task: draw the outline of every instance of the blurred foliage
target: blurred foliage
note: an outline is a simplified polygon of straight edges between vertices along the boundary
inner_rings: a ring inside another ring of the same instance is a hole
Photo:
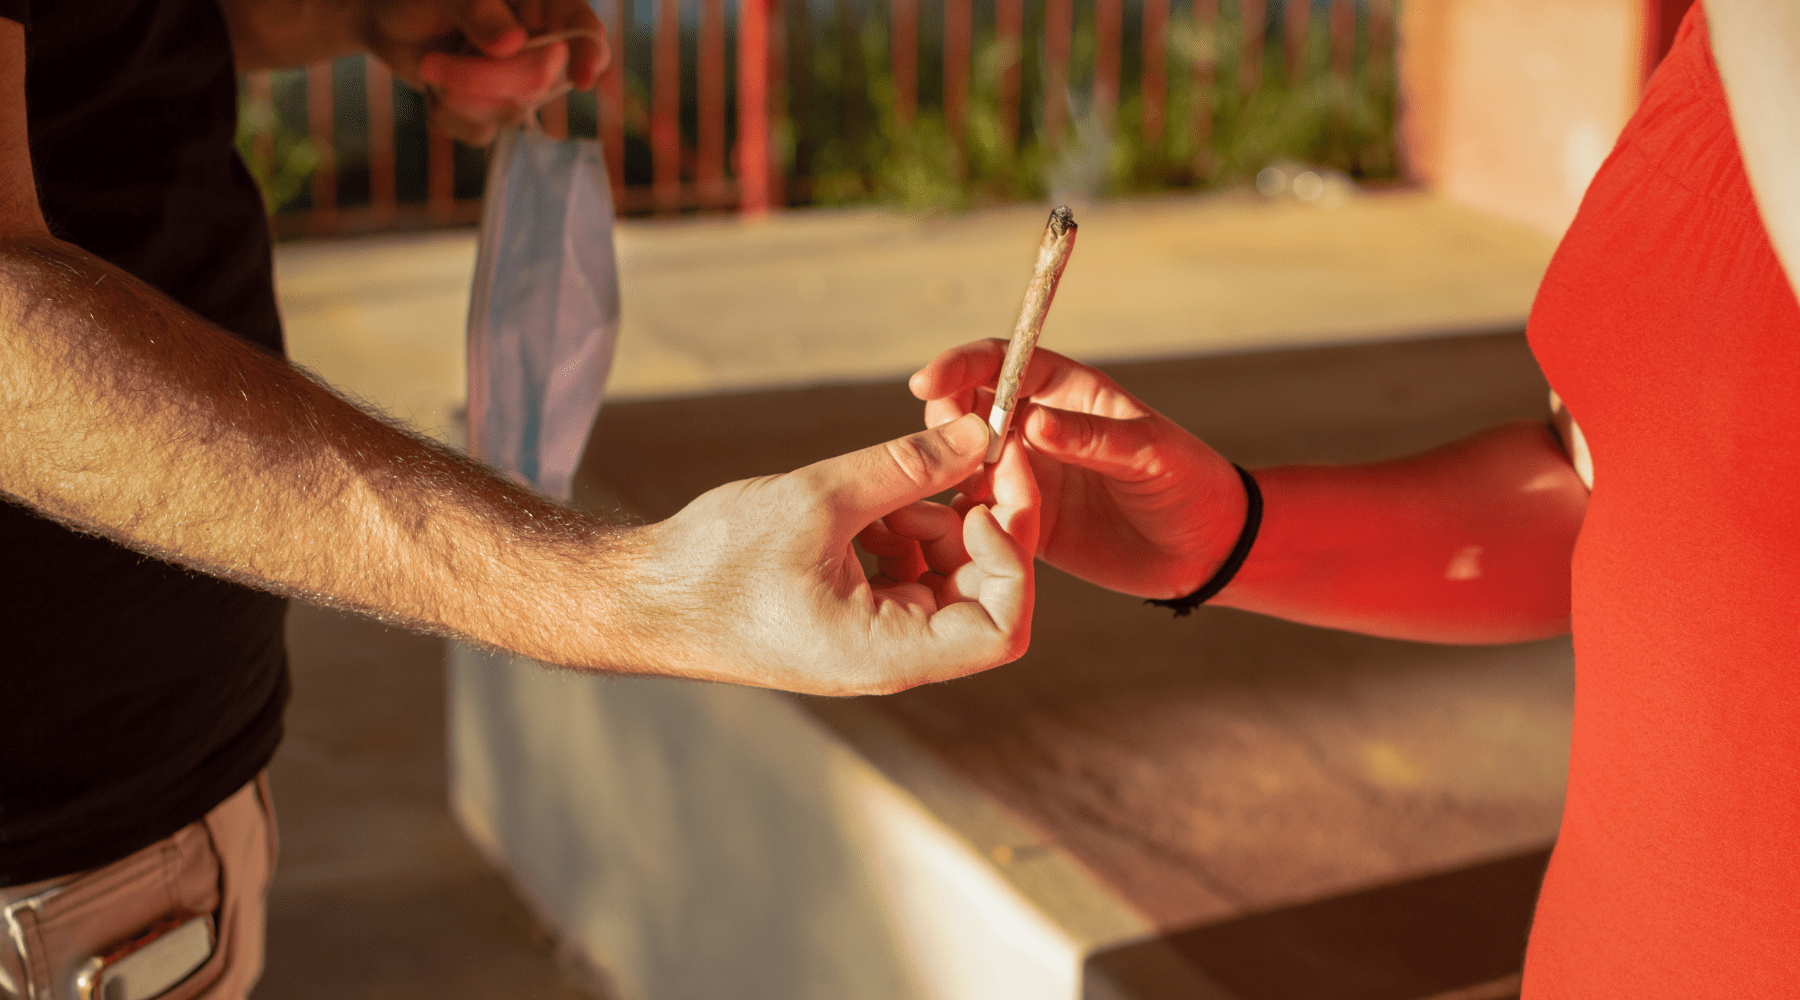
[[[295,129],[275,113],[274,105],[254,101],[247,95],[240,95],[236,139],[237,150],[262,193],[266,208],[272,214],[295,199],[303,190],[321,159],[320,152],[309,137]]]
[[[960,143],[951,140],[941,108],[922,107],[909,124],[896,116],[884,18],[870,17],[862,23],[860,52],[873,128],[832,135],[816,158],[812,199],[817,205],[880,201],[915,210],[954,210],[997,201],[1041,198],[1054,192],[1093,196],[1215,186],[1245,181],[1273,161],[1296,161],[1334,169],[1361,180],[1393,177],[1393,66],[1361,60],[1347,78],[1327,72],[1327,26],[1321,10],[1309,35],[1308,72],[1291,87],[1281,66],[1279,24],[1266,33],[1262,86],[1246,94],[1239,89],[1239,25],[1228,16],[1204,31],[1184,17],[1171,18],[1167,62],[1167,91],[1161,129],[1143,128],[1144,97],[1128,74],[1121,81],[1124,98],[1110,117],[1094,108],[1090,86],[1074,80],[1063,95],[1067,124],[1056,136],[1043,136],[1043,99],[1025,88],[1016,149],[1002,124],[1000,85],[1005,70],[1044,58],[991,38],[978,46],[971,76],[967,121]],[[1096,45],[1091,10],[1074,27],[1071,66],[1091,68]],[[848,82],[841,66],[820,58],[820,90],[835,90]],[[1196,69],[1211,66],[1211,86],[1197,83]]]
[[[1212,24],[1196,24],[1185,4],[1176,4],[1168,23],[1165,96],[1159,124],[1145,128],[1139,47],[1141,4],[1127,3],[1117,108],[1096,107],[1092,77],[1097,46],[1093,3],[1080,3],[1071,38],[1070,80],[1058,96],[1061,126],[1047,135],[1042,4],[1026,4],[1025,44],[998,40],[990,16],[978,16],[962,134],[952,135],[941,105],[941,23],[920,22],[919,107],[908,121],[897,114],[888,31],[891,13],[884,0],[798,0],[805,51],[790,53],[786,84],[791,115],[773,121],[773,148],[800,200],[817,205],[885,203],[916,211],[956,210],[1058,194],[1093,197],[1177,189],[1201,189],[1243,182],[1274,161],[1333,169],[1359,180],[1394,177],[1395,74],[1391,54],[1369,58],[1366,17],[1359,17],[1357,53],[1343,75],[1332,72],[1327,8],[1314,4],[1303,71],[1292,81],[1283,63],[1283,5],[1266,4],[1260,82],[1248,92],[1240,87],[1241,4],[1228,1]],[[306,184],[322,153],[305,134],[305,79],[276,73],[274,105],[240,104],[238,147],[272,209],[310,206]],[[651,32],[642,17],[617,49],[626,55],[624,183],[650,184]],[[397,151],[403,200],[424,197],[425,139],[422,102],[396,88]],[[340,133],[357,135],[360,68],[339,72]],[[690,171],[698,117],[692,78],[683,76],[680,119],[685,172]],[[596,128],[593,97],[571,102],[573,132],[592,136]],[[1001,91],[1008,72],[1016,74],[1020,116],[1010,129],[1003,120]],[[341,199],[358,164],[355,149],[337,149]],[[457,195],[463,198],[479,189],[479,170],[465,171],[459,149]],[[735,138],[735,73],[727,74],[728,143]],[[690,52],[698,24],[682,21],[682,48]]]

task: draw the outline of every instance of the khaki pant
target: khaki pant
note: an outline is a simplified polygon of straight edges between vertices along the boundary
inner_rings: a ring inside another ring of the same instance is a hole
[[[211,957],[187,978],[161,995],[158,1000],[242,1000],[256,983],[262,969],[265,901],[277,854],[276,829],[266,772],[234,794],[199,821],[115,863],[84,873],[24,886],[0,888],[0,999],[13,1000],[76,1000],[75,976],[83,963],[132,938],[163,916],[177,912],[213,915],[217,940]]]

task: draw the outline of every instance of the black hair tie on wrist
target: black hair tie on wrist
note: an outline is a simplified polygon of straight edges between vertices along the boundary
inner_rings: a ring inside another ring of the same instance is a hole
[[[1247,558],[1258,535],[1263,509],[1262,494],[1256,481],[1248,471],[1234,463],[1233,467],[1237,472],[1245,488],[1248,502],[1245,522],[1236,543],[1224,561],[1210,579],[1189,595],[1172,599],[1147,599],[1144,603],[1172,609],[1175,617],[1187,616],[1198,606],[1213,598],[1232,580]]]

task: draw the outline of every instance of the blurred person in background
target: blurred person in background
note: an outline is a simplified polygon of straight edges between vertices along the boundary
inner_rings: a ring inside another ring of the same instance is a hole
[[[1352,467],[1291,466],[1243,472],[1094,369],[1045,351],[1036,355],[1021,390],[1033,402],[1019,423],[1043,499],[1039,556],[1087,581],[1184,609],[1201,600],[1321,626],[1433,643],[1504,643],[1573,633],[1577,666],[1573,745],[1564,821],[1540,898],[1526,963],[1524,997],[1768,997],[1800,994],[1800,515],[1800,182],[1800,5],[1787,0],[1714,0],[1694,7],[1560,245],[1530,313],[1529,341],[1559,400],[1554,423],[1513,423],[1414,457]],[[949,350],[912,379],[930,425],[986,408],[1005,348],[996,340]]]
[[[1001,502],[967,517],[921,501],[980,468],[988,431],[975,417],[780,476],[721,486],[662,524],[621,528],[557,507],[455,453],[352,406],[285,360],[262,196],[234,149],[238,73],[370,51],[427,94],[434,124],[478,145],[561,89],[592,86],[607,57],[598,21],[581,0],[539,0],[514,10],[501,0],[0,0],[0,495],[0,858],[0,997],[71,998],[84,972],[98,997],[131,960],[114,951],[158,932],[156,964],[137,959],[131,996],[242,998],[261,971],[263,904],[276,849],[265,768],[279,741],[288,681],[282,619],[290,596],[576,668],[679,676],[830,694],[890,691],[1015,659],[1028,641],[1035,504],[1032,479],[1016,446],[999,468]],[[850,540],[885,514],[890,553],[877,577],[865,578]],[[527,35],[571,29],[596,34],[531,48]]]

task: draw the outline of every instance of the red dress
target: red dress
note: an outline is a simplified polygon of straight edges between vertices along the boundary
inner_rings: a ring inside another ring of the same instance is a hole
[[[1577,676],[1570,782],[1562,830],[1541,896],[1526,965],[1525,997],[1800,997],[1800,308],[1768,241],[1745,176],[1699,6],[1695,7],[1613,153],[1596,177],[1544,280],[1529,323],[1532,349],[1588,438],[1596,480],[1573,566],[1573,621]]]

